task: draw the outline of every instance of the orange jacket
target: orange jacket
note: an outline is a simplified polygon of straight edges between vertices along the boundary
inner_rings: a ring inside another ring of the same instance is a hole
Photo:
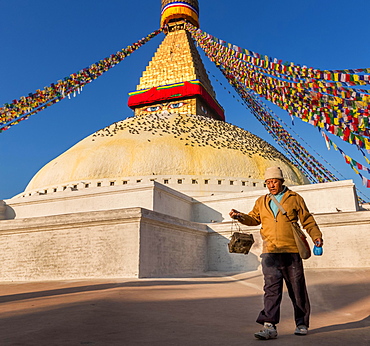
[[[302,197],[297,193],[287,189],[280,203],[287,212],[287,216],[282,214],[280,209],[275,217],[269,205],[271,198],[267,195],[261,196],[256,202],[252,211],[247,214],[241,213],[240,222],[246,225],[253,226],[263,224],[260,231],[263,242],[263,253],[298,253],[298,249],[296,245],[292,231],[291,223],[288,218],[294,222],[300,221],[301,225],[311,237],[313,241],[318,238],[322,238],[322,234],[312,215],[309,211]]]

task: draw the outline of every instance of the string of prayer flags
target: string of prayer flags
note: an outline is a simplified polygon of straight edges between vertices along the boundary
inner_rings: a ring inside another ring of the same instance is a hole
[[[370,188],[370,180],[365,177],[360,174],[362,173],[358,173],[362,180],[363,185],[367,187],[368,188]]]
[[[338,70],[327,70],[323,71],[289,63],[283,64],[276,60],[236,46],[215,38],[188,23],[186,27],[200,47],[204,50],[206,54],[216,65],[227,69],[227,78],[233,78],[241,82],[246,90],[252,90],[267,100],[275,104],[289,113],[291,117],[295,116],[316,127],[324,129],[345,141],[367,150],[370,150],[370,92],[369,88],[370,82],[370,76],[363,73],[370,73],[370,69]],[[363,85],[368,89],[357,89],[349,86]]]
[[[370,164],[370,159],[366,157],[366,155],[360,148],[359,150],[365,159],[368,164]],[[369,153],[370,155],[370,152]]]
[[[292,152],[289,147],[284,144],[283,138],[287,138],[291,135],[284,129],[285,133],[282,133],[279,129],[281,124],[285,124],[287,126],[282,119],[257,98],[256,98],[251,91],[248,95],[245,90],[241,90],[241,88],[237,91],[242,98],[242,102],[261,123],[267,131],[280,146],[292,163],[302,171],[311,182],[319,182],[316,178],[311,176],[310,172],[299,162],[295,156],[295,152]],[[338,180],[335,176],[323,166],[321,167],[331,176],[329,181]],[[222,87],[222,83],[213,75],[212,75],[215,79]],[[314,161],[316,159],[306,151],[307,155],[311,156]],[[325,159],[321,157],[330,167],[331,165]],[[303,157],[300,153],[298,156]],[[304,147],[300,146],[304,151]],[[306,143],[309,148],[310,145]],[[230,91],[227,92],[231,95]],[[297,136],[302,139],[298,134]],[[281,133],[280,137],[278,134]]]
[[[32,115],[58,102],[66,97],[75,96],[81,92],[82,88],[122,61],[126,57],[128,56],[162,31],[162,29],[158,29],[135,43],[79,71],[42,89],[36,91],[11,102],[5,104],[0,110],[0,133],[6,130],[22,121],[27,119]]]
[[[339,151],[342,156],[347,164],[349,164],[356,174],[360,175],[362,180],[366,180],[367,181],[367,179],[360,174],[358,170],[361,170],[366,172],[370,174],[370,168],[367,167],[361,164],[349,156],[339,147],[331,140],[329,138],[325,132],[320,129],[319,129],[324,139],[329,150],[330,150],[331,145],[336,151]],[[367,161],[368,163],[368,158],[364,155]],[[365,186],[370,187],[370,186],[367,186],[367,182],[366,182]]]
[[[187,28],[196,42],[223,73],[229,82],[244,100],[247,106],[282,148],[294,156],[293,163],[297,163],[304,172],[308,173],[308,177],[317,182],[332,181],[339,180],[311,155],[275,120],[260,100],[254,96],[253,92],[287,110],[293,120],[293,115],[320,128],[326,128],[347,141],[366,149],[370,149],[370,142],[364,137],[370,134],[369,130],[368,113],[370,97],[368,90],[344,88],[349,85],[364,85],[370,80],[364,76],[364,82],[359,82],[362,78],[354,79],[354,83],[346,77],[340,76],[341,83],[336,81],[337,77],[326,72],[324,81],[316,79],[323,76],[322,71],[298,67],[293,64],[282,64],[274,59],[229,44],[225,41],[219,40],[189,24]],[[345,71],[342,73],[357,73],[361,70]],[[336,71],[332,73],[340,73]]]
[[[290,134],[270,113],[262,101],[256,98],[250,90],[246,90],[237,80],[229,80],[230,83],[245,102],[246,106],[250,109],[253,115],[258,119],[268,132],[277,142],[291,158],[291,160],[297,167],[303,171],[311,182],[321,182],[334,181],[339,180],[318,161],[294,138]],[[220,68],[221,72],[227,77],[227,70]]]
[[[187,27],[189,31],[196,31],[199,36],[203,39],[211,41],[230,50],[233,50],[235,55],[240,59],[271,70],[276,71],[293,76],[298,76],[308,78],[323,79],[343,83],[348,83],[348,85],[363,85],[370,84],[370,75],[366,75],[362,73],[370,73],[370,68],[351,69],[339,70],[322,70],[311,68],[290,62],[284,62],[281,60],[257,53],[251,50],[246,49],[217,38],[195,27],[189,23]]]

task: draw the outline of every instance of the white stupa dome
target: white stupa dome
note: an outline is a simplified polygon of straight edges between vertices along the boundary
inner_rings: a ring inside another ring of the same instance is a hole
[[[157,180],[183,180],[185,184],[200,178],[214,179],[221,181],[232,179],[242,181],[244,186],[256,186],[256,182],[263,183],[265,168],[272,166],[278,166],[282,169],[287,185],[308,184],[307,178],[281,153],[265,141],[249,132],[228,123],[201,116],[162,113],[137,116],[115,123],[87,137],[47,164],[33,177],[23,194],[38,192],[60,191],[68,187],[90,187],[106,185],[124,184],[128,181]],[[254,185],[248,184],[253,181]]]

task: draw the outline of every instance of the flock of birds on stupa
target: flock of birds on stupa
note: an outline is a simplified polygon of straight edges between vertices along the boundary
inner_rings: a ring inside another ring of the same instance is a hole
[[[154,113],[156,114],[139,115],[116,122],[111,125],[97,131],[91,137],[93,142],[100,137],[115,136],[124,131],[132,135],[139,135],[145,132],[160,136],[171,136],[180,140],[184,141],[184,146],[201,147],[209,146],[216,149],[222,148],[236,150],[250,157],[254,155],[258,155],[266,159],[273,160],[277,157],[282,160],[289,161],[286,157],[265,141],[249,132],[231,124],[213,119],[197,115],[190,115]],[[152,140],[146,139],[150,142]]]

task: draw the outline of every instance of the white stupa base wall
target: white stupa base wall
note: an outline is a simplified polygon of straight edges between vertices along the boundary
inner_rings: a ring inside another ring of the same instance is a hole
[[[310,212],[314,214],[358,211],[360,209],[358,203],[354,185],[351,180],[334,182],[295,186],[289,186],[290,189],[298,193],[303,197]],[[197,198],[193,206],[193,220],[200,222],[217,222],[225,220],[230,220],[229,215],[231,208],[245,212],[251,211],[257,198],[269,192],[265,189],[255,190],[241,193],[227,194],[216,196],[216,195]]]
[[[2,250],[0,254],[0,281],[18,281],[75,279],[79,278],[144,277],[176,276],[185,273],[198,274],[206,271],[208,267],[207,244],[207,226],[182,220],[139,208],[130,208],[117,210],[69,214],[55,216],[1,221],[0,244]]]
[[[110,210],[134,207],[140,207],[183,219],[202,223],[219,222],[230,219],[228,214],[232,208],[247,212],[251,210],[257,198],[267,192],[266,188],[223,194],[219,194],[209,191],[208,196],[198,197],[187,195],[168,186],[153,181],[145,184],[110,186],[80,190],[69,189],[52,194],[17,197],[5,200],[6,206],[0,209],[1,218],[9,219],[28,218],[55,215],[60,215],[81,212]],[[351,180],[289,187],[300,194],[305,200],[308,207],[312,213],[335,213],[339,210],[343,212],[355,211],[359,210],[354,184]]]
[[[259,195],[264,194],[265,190],[199,198],[195,199],[157,183],[135,188],[129,187],[103,188],[95,193],[89,192],[70,191],[53,199],[48,195],[8,200],[2,206],[3,218],[0,222],[0,245],[2,250],[0,254],[0,281],[18,281],[91,278],[128,277],[156,277],[177,276],[202,273],[207,271],[240,272],[256,270],[260,265],[261,241],[258,227],[242,227],[252,233],[256,241],[248,255],[230,254],[227,247],[231,233],[231,223],[228,213],[232,207],[248,212]],[[321,268],[333,268],[370,267],[370,210],[359,210],[352,182],[346,181],[332,183],[294,187],[305,199],[324,235],[324,255],[304,261],[306,267]]]

